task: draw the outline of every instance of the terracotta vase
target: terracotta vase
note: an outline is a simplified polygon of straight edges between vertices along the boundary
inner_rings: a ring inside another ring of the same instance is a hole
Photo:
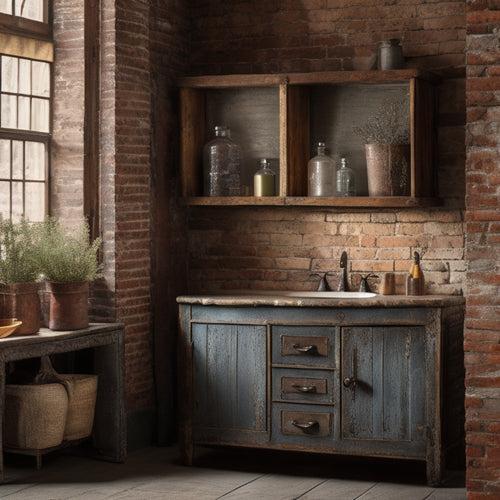
[[[367,169],[368,185],[368,191],[370,196],[408,196],[410,193],[411,172],[410,171],[410,145],[376,144],[365,144]]]
[[[50,294],[49,328],[52,330],[74,330],[86,328],[89,324],[88,311],[89,285],[88,281],[82,282],[60,282],[62,283],[49,282],[48,287]]]
[[[15,336],[37,334],[40,328],[40,305],[38,293],[39,283],[19,283],[17,284],[0,284],[0,316],[3,318],[16,318],[23,323],[11,336]]]

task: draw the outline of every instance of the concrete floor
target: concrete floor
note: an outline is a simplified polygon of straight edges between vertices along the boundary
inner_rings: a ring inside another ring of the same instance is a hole
[[[425,483],[425,472],[423,464],[402,461],[364,460],[296,453],[231,450],[199,450],[194,467],[186,467],[179,463],[177,448],[148,447],[129,454],[125,464],[117,464],[94,460],[85,455],[85,449],[75,449],[44,456],[41,470],[36,471],[34,457],[8,455],[6,459],[5,482],[0,488],[0,497],[15,500],[54,500],[77,499],[93,500],[108,499],[133,500],[139,499],[156,500],[293,500],[376,500],[462,500],[466,498],[463,472],[447,472],[442,488],[430,488]]]

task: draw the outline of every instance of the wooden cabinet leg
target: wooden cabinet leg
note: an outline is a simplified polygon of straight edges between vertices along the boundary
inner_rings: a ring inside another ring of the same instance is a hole
[[[188,442],[190,443],[185,443],[181,444],[180,453],[180,457],[183,464],[189,466],[193,465],[194,446],[192,442]]]
[[[426,472],[427,482],[428,486],[436,487],[441,484],[442,476],[442,464],[441,447],[435,444],[435,439],[428,435],[427,440]]]

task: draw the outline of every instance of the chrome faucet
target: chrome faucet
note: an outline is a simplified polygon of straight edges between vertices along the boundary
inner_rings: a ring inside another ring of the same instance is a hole
[[[340,264],[341,272],[342,272],[340,281],[339,282],[338,287],[338,291],[349,291],[349,286],[347,276],[347,255],[346,251],[343,251],[341,255]]]

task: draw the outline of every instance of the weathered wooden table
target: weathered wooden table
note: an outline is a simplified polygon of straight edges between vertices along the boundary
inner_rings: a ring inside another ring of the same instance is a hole
[[[3,421],[5,397],[6,364],[11,361],[22,360],[55,354],[73,352],[85,349],[93,349],[93,372],[99,376],[99,380],[94,422],[93,439],[96,457],[115,462],[123,462],[126,457],[126,423],[124,403],[124,326],[117,323],[92,323],[88,328],[74,331],[54,331],[44,328],[40,330],[39,334],[19,337],[8,337],[0,340],[0,430],[3,429]],[[0,481],[4,481],[3,444],[3,437],[0,431]]]

